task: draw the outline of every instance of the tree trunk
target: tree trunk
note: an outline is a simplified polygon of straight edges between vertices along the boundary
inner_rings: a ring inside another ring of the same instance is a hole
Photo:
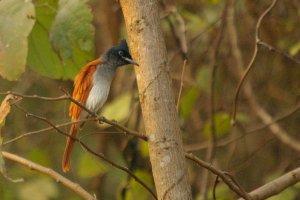
[[[138,85],[140,102],[141,104],[146,133],[149,139],[148,143],[151,163],[158,199],[185,200],[192,199],[190,187],[188,180],[187,171],[184,154],[178,119],[169,71],[166,48],[161,28],[158,8],[158,4],[156,0],[119,0],[122,8],[129,37],[129,44],[133,58],[141,65],[135,69]]]

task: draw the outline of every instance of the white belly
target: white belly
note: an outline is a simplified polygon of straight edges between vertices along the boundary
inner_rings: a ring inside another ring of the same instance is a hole
[[[93,111],[94,112],[98,112],[99,110],[103,105],[106,101],[109,93],[110,87],[110,83],[107,83],[107,81],[98,81],[91,89],[91,90],[87,99],[86,104],[87,108]]]
[[[103,106],[107,99],[109,92],[111,83],[114,73],[114,71],[109,70],[103,67],[98,67],[95,73],[92,78],[93,87],[92,87],[86,102],[87,109],[88,108],[94,112],[98,112],[101,107]]]

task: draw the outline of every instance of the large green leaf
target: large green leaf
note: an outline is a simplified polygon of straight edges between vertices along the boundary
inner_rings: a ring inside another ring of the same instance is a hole
[[[94,29],[92,25],[92,16],[91,11],[87,4],[86,5],[87,0],[75,0],[71,1],[65,0],[60,0],[59,2],[58,11],[51,28],[50,33],[50,39],[55,51],[59,54],[59,56],[62,60],[67,77],[65,78],[73,77],[76,73],[78,71],[78,67],[82,67],[87,61],[87,60],[91,60],[91,56],[94,49]],[[73,71],[74,67],[77,68],[77,70]]]
[[[1,0],[0,3],[0,75],[9,80],[17,80],[21,74],[25,71],[25,67],[28,48],[28,43],[27,38],[35,22],[35,12],[34,7],[31,0]]]
[[[40,74],[52,78],[72,79],[75,75],[86,62],[92,60],[93,50],[93,35],[94,31],[91,24],[92,20],[92,16],[90,10],[85,2],[85,1],[66,1],[59,1],[58,10],[56,13],[56,1],[53,0],[49,1],[47,5],[43,4],[42,0],[36,1],[37,17],[38,22],[35,26],[30,37],[29,50],[28,65],[34,70]],[[50,42],[51,39],[52,45]]]
[[[58,78],[65,77],[64,67],[63,67],[62,63],[59,59],[58,55],[54,52],[49,42],[48,35],[47,31],[39,24],[36,24],[34,27],[32,32],[29,38],[29,49],[28,60],[27,62],[29,66],[30,67],[41,75],[46,76],[53,78]]]
[[[27,63],[33,70],[37,72],[41,75],[47,76],[53,78],[61,78],[64,74],[63,66],[58,56],[54,51],[49,41],[49,30],[56,13],[55,9],[56,5],[54,2],[48,1],[48,6],[39,6],[43,4],[42,0],[34,2],[36,3],[36,10],[37,22],[34,27],[29,37],[29,50]]]

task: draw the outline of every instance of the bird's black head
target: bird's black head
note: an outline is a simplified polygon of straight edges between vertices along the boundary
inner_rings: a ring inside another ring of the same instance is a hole
[[[138,65],[132,58],[129,52],[128,46],[126,41],[124,40],[122,40],[119,44],[111,48],[102,55],[101,59],[106,63],[113,67],[117,68],[117,67],[129,64],[133,64],[138,66]]]

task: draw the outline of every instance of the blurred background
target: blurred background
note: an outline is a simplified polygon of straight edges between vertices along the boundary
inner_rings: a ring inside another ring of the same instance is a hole
[[[203,160],[207,160],[210,142],[212,138],[211,128],[212,104],[214,108],[215,134],[214,140],[216,146],[213,157],[209,158],[217,168],[230,172],[246,190],[250,191],[299,166],[300,162],[297,146],[300,142],[299,128],[300,115],[298,111],[300,98],[300,65],[283,55],[285,53],[300,61],[300,2],[296,0],[280,0],[262,22],[259,34],[260,39],[280,51],[279,53],[262,45],[258,45],[258,52],[250,72],[241,89],[238,101],[236,126],[230,124],[234,105],[235,94],[242,72],[251,60],[255,44],[255,26],[258,18],[273,1],[245,0],[236,1],[206,0],[161,0],[159,4],[161,22],[167,47],[174,88],[174,101],[180,100],[178,104],[178,111],[182,133],[186,150],[191,151]],[[63,95],[62,88],[72,93],[72,80],[80,68],[126,36],[126,31],[120,5],[115,1],[107,0],[73,1],[59,0],[33,0],[35,15],[26,17],[35,19],[32,31],[28,31],[28,52],[24,54],[26,67],[18,69],[8,66],[13,70],[21,72],[17,75],[8,76],[1,74],[0,79],[0,92],[12,91],[24,94],[57,97]],[[79,184],[89,192],[96,194],[99,199],[151,199],[151,195],[127,174],[84,151],[79,144],[72,157],[72,170],[66,176]],[[151,168],[146,142],[121,133],[108,125],[89,122],[84,127],[79,138],[97,152],[102,152],[109,159],[132,170],[135,174],[154,190]],[[23,183],[13,183],[0,178],[0,199],[7,200],[15,199],[22,200],[66,199],[71,200],[82,199],[71,191],[44,175],[7,160],[6,165],[8,175],[13,178],[25,178]],[[116,120],[123,125],[142,133],[144,129],[133,66],[119,68],[112,85],[108,101],[100,113],[108,118]],[[66,138],[52,130],[22,138],[4,145],[3,149],[50,168],[61,173],[61,160]],[[62,124],[69,121],[68,111],[69,101],[47,101],[32,99],[24,99],[16,104],[29,112],[46,118],[54,124]],[[44,122],[26,116],[20,109],[13,107],[2,130],[4,139],[4,143],[20,135],[48,127]],[[212,192],[215,176],[209,175],[206,182],[203,177],[204,170],[187,160],[190,180],[194,199],[203,199],[207,192],[207,199],[212,199]],[[18,29],[17,18],[14,14],[18,11],[31,12],[18,0],[11,0],[17,11],[1,12],[0,35],[11,34],[7,32],[4,25],[8,23],[13,27],[16,22],[16,46],[20,46],[11,56],[14,61],[18,61],[23,45],[18,39],[23,31]],[[299,183],[270,199],[275,200],[291,200],[300,199]],[[234,199],[235,195],[225,184],[219,183],[216,190],[217,200]],[[0,7],[3,11],[8,0],[1,0]],[[211,100],[212,81],[214,90],[214,101]],[[282,135],[288,136],[290,140],[282,142]],[[68,133],[69,126],[60,129]],[[13,16],[7,21],[5,14]],[[213,66],[216,71],[212,77]],[[1,95],[0,100],[4,99],[5,95]],[[0,62],[2,62],[0,47]]]

